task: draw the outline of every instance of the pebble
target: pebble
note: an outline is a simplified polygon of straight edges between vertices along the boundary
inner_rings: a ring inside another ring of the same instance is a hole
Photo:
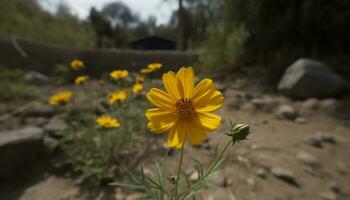
[[[260,177],[261,178],[265,179],[267,177],[267,173],[265,169],[261,168],[256,171],[256,175]]]
[[[271,172],[273,175],[281,180],[282,180],[292,185],[298,186],[299,185],[296,180],[294,174],[288,170],[280,167],[273,167],[271,170]]]
[[[280,105],[277,111],[278,118],[279,117],[286,119],[293,120],[297,117],[297,113],[295,109],[292,106],[288,105]]]
[[[313,168],[321,168],[322,165],[320,161],[314,156],[308,153],[304,152],[298,152],[296,156],[298,160],[302,161],[305,164]]]

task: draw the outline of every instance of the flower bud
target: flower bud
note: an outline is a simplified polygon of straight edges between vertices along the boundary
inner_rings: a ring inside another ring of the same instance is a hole
[[[230,133],[226,134],[232,138],[233,143],[235,143],[245,139],[247,139],[248,135],[252,132],[250,132],[250,128],[248,124],[242,123],[231,123]]]

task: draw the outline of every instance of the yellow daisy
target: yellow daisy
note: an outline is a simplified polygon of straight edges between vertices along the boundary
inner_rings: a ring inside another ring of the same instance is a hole
[[[143,77],[139,75],[137,77],[136,75],[135,82],[138,83],[142,84],[144,81],[144,77]]]
[[[74,70],[78,70],[84,68],[84,64],[83,61],[79,60],[75,59],[77,60],[73,60],[70,64],[70,67]]]
[[[118,80],[124,78],[128,76],[128,71],[126,70],[114,70],[114,71],[110,73],[110,75],[113,79]]]
[[[134,84],[134,85],[132,89],[133,94],[134,93],[138,93],[142,91],[143,89],[143,85],[139,83],[138,83]]]
[[[168,147],[182,148],[187,140],[192,144],[198,144],[207,138],[206,132],[216,130],[220,125],[221,121],[221,117],[212,113],[222,107],[223,97],[220,91],[218,91],[213,83],[211,79],[205,79],[195,86],[195,79],[194,70],[190,67],[187,68],[181,68],[176,74],[171,71],[163,75],[162,79],[166,92],[156,88],[153,88],[148,92],[147,97],[150,102],[158,108],[147,109],[146,116],[149,121],[148,124],[148,128],[155,133],[161,133],[169,131],[167,142]]]
[[[107,94],[107,97],[109,104],[119,103],[125,100],[128,94],[128,91],[126,90],[122,90],[118,92],[111,92]]]
[[[109,116],[101,116],[96,119],[96,123],[101,127],[106,128],[116,128],[120,126],[120,124],[118,120]]]
[[[159,69],[163,66],[162,65],[161,63],[150,63],[152,64],[148,64],[146,68],[142,69],[140,72],[143,74],[147,74]]]
[[[70,91],[62,91],[60,92],[59,92],[53,95],[49,100],[49,104],[52,105],[58,105],[65,104],[70,101],[70,100],[72,96],[72,92]]]
[[[88,76],[78,76],[75,80],[75,84],[77,85],[81,85],[85,83],[89,78]]]

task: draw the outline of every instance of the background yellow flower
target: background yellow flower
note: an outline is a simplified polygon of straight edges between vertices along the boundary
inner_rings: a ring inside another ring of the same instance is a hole
[[[116,128],[120,126],[120,124],[118,120],[109,116],[101,116],[96,119],[96,123],[101,127],[106,128]]]
[[[222,107],[223,99],[222,93],[218,91],[213,83],[211,79],[204,79],[195,87],[195,80],[194,71],[191,66],[188,68],[181,68],[177,74],[171,71],[163,75],[162,79],[166,92],[163,91],[156,88],[153,88],[148,92],[147,97],[150,102],[158,108],[147,109],[146,116],[149,121],[148,128],[155,133],[161,133],[169,131],[167,143],[168,147],[182,148],[186,140],[193,144],[198,144],[207,138],[206,132],[216,130],[220,125],[221,121],[221,117],[212,113]]]
[[[80,85],[84,84],[88,79],[90,77],[86,76],[78,76],[75,80],[75,84]]]
[[[143,85],[139,83],[138,83],[134,84],[134,85],[132,89],[133,94],[134,93],[138,93],[142,91],[143,89]]]
[[[51,97],[49,100],[49,104],[52,105],[56,105],[65,104],[70,101],[70,100],[72,96],[72,92],[70,91],[61,91],[63,92],[59,92],[52,96]]]
[[[112,92],[108,93],[107,97],[109,104],[119,103],[125,100],[128,94],[127,90],[122,90],[118,92]]]
[[[127,70],[114,70],[114,71],[110,73],[110,75],[113,79],[117,80],[127,77],[129,73],[128,72]]]
[[[73,60],[70,64],[70,67],[74,70],[78,70],[84,68],[84,64],[83,61],[79,60],[75,59],[77,60]]]

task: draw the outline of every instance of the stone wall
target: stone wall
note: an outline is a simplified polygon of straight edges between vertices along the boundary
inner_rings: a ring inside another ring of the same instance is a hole
[[[80,59],[84,61],[89,72],[93,74],[99,74],[113,70],[111,69],[121,68],[135,71],[147,65],[148,63],[157,62],[163,63],[165,66],[162,71],[166,71],[179,66],[186,66],[195,64],[198,57],[196,53],[192,52],[164,51],[149,51],[129,50],[107,49],[90,49],[66,47],[64,46],[48,44],[21,38],[0,37],[0,65],[13,68],[19,68],[25,70],[34,70],[46,74],[52,73],[56,64],[68,63],[74,59]]]

